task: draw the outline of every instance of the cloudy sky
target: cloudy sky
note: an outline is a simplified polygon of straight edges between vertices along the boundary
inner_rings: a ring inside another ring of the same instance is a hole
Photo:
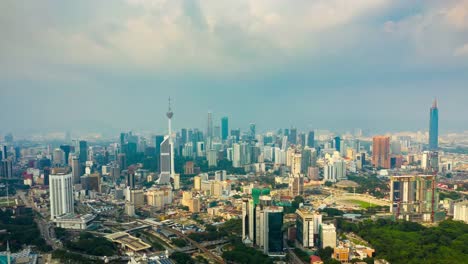
[[[175,112],[174,127],[205,127],[206,113],[212,111],[216,120],[225,115],[229,116],[232,126],[244,128],[251,122],[256,122],[259,130],[279,127],[318,128],[345,130],[357,127],[378,130],[407,130],[426,129],[428,125],[428,111],[434,97],[439,99],[441,131],[468,130],[468,0],[293,0],[108,0],[53,1],[1,0],[0,7],[0,132],[57,131],[103,131],[117,134],[121,129],[164,131],[168,96],[173,97]]]

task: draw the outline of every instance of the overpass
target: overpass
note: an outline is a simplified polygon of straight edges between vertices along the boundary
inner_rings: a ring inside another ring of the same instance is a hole
[[[205,247],[201,244],[193,240],[181,232],[177,230],[163,226],[143,220],[135,220],[145,225],[148,225],[171,232],[184,239],[191,243],[193,246],[197,248],[204,253],[209,256],[211,260],[215,261],[217,263],[223,264],[225,263],[223,259],[212,252]]]

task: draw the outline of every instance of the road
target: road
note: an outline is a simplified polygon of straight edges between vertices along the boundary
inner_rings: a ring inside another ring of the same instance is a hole
[[[55,251],[55,249],[62,248],[61,247],[60,243],[56,242],[55,234],[54,230],[53,225],[44,219],[38,210],[33,205],[31,201],[26,195],[24,191],[17,190],[17,195],[23,202],[27,207],[31,207],[38,215],[37,217],[34,217],[34,219],[37,224],[40,231],[41,235],[49,246],[51,246]]]
[[[177,230],[154,224],[154,223],[143,221],[145,220],[135,220],[140,223],[153,226],[157,228],[163,229],[173,233],[182,238],[188,241],[194,246],[209,256],[211,260],[213,260],[218,263],[224,264],[225,263],[223,259],[215,254],[199,243],[191,239],[187,236],[181,232]]]
[[[283,243],[287,248],[287,250],[289,254],[290,258],[289,260],[290,260],[292,264],[304,264],[304,263],[295,253],[288,245],[286,240],[285,238]]]

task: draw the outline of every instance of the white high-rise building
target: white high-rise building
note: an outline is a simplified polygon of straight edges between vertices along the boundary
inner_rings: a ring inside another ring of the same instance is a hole
[[[336,234],[336,229],[334,225],[332,224],[321,224],[320,227],[320,232],[321,248],[332,247],[330,248],[335,248],[337,243]]]
[[[468,224],[468,201],[464,201],[462,202],[456,203],[454,206],[454,215],[453,219],[456,220],[462,221]]]
[[[232,161],[233,167],[241,167],[240,161],[241,155],[240,144],[236,143],[234,143],[233,146],[233,154]]]
[[[343,159],[336,161],[335,160],[334,165],[336,172],[336,176],[337,180],[342,180],[346,179],[346,163]]]
[[[73,178],[71,173],[65,174],[66,173],[49,174],[50,208],[51,218],[52,220],[61,215],[68,213],[73,213],[74,209],[73,190]]]
[[[56,166],[61,166],[65,164],[65,153],[62,149],[58,148],[56,148],[53,152],[53,165]]]
[[[324,167],[324,181],[335,182],[337,181],[336,172],[334,167],[333,164],[326,164]]]
[[[297,230],[296,233],[296,237],[299,243],[304,247],[310,248],[316,246],[315,244],[319,237],[319,230],[322,223],[322,215],[319,213],[303,207],[297,210],[296,211],[297,218],[296,223]]]
[[[217,165],[217,156],[218,152],[215,150],[209,150],[211,151],[207,151],[208,166],[211,167],[216,167]]]

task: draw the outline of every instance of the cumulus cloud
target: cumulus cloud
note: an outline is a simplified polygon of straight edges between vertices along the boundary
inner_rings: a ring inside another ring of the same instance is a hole
[[[91,14],[80,14],[80,10],[90,10],[95,1],[73,2],[67,7],[74,10],[76,6],[82,5],[88,8],[76,8],[77,15],[73,20],[62,14],[62,9],[52,7],[52,2],[42,8],[48,10],[50,16],[42,22],[37,13],[23,9],[19,3],[5,1],[0,4],[0,11],[3,18],[0,28],[10,41],[0,43],[3,55],[11,61],[24,60],[24,65],[41,64],[75,64],[96,67],[115,67],[119,65],[130,68],[151,70],[166,69],[183,69],[207,71],[250,69],[275,65],[306,56],[313,60],[324,54],[331,54],[345,58],[357,47],[364,47],[375,41],[369,38],[395,39],[414,47],[420,56],[447,55],[467,40],[460,37],[468,28],[468,0],[436,2],[428,1],[420,10],[397,19],[380,22],[379,18],[395,11],[395,2],[388,0],[322,0],[310,1],[300,0],[293,3],[289,0],[246,0],[230,1],[208,0],[127,0],[123,2],[114,2],[98,7]],[[383,32],[375,32],[374,28],[383,28]],[[32,16],[24,21],[20,18]]]

